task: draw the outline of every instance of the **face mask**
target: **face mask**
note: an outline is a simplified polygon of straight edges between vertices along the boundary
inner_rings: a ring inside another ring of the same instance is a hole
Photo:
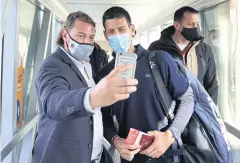
[[[204,37],[201,37],[198,31],[198,28],[183,28],[182,32],[181,33],[184,38],[189,41],[197,41],[202,39]]]
[[[109,44],[112,49],[117,53],[121,53],[126,52],[129,50],[131,43],[131,41],[128,34],[120,34],[122,35],[117,35],[108,37]]]
[[[74,58],[79,61],[82,60],[88,61],[89,63],[90,59],[91,58],[89,58],[93,51],[94,47],[93,45],[89,44],[79,43],[76,41],[69,35],[69,37],[68,48],[73,58]]]

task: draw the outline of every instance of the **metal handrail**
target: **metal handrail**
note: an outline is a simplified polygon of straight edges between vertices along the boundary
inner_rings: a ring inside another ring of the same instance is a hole
[[[229,124],[228,122],[224,121],[225,126],[228,132],[237,138],[240,139],[240,130]]]
[[[1,148],[1,161],[3,161],[8,155],[22,140],[31,130],[32,129],[36,126],[37,123],[39,118],[39,114],[38,114],[30,121],[18,132],[17,133],[8,143]]]
[[[3,161],[8,155],[22,140],[36,125],[39,119],[39,114],[37,114],[34,118],[25,125],[6,145],[1,148],[1,161]],[[239,130],[228,123],[224,121],[227,131],[237,138],[240,139],[240,130]]]

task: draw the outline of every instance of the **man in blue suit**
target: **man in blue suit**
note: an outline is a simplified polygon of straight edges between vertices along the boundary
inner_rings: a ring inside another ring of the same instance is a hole
[[[70,14],[67,18],[57,40],[59,47],[52,55],[45,59],[40,69],[37,77],[35,83],[38,98],[40,117],[38,125],[38,129],[33,150],[33,163],[95,163],[104,162],[102,158],[104,149],[102,143],[103,135],[102,116],[99,108],[110,105],[120,100],[127,99],[131,93],[136,91],[137,80],[133,79],[123,79],[119,78],[119,73],[132,68],[127,65],[115,68],[108,76],[103,79],[96,85],[92,77],[92,69],[89,56],[92,54],[95,34],[95,22],[85,13],[79,11]]]

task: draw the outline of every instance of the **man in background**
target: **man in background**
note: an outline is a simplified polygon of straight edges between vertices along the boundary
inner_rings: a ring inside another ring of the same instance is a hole
[[[93,72],[91,73],[93,73],[93,77],[96,82],[96,75],[98,71],[108,63],[108,58],[106,53],[96,42],[92,45],[94,45],[94,48],[92,54],[90,56],[90,63],[92,67]]]
[[[174,15],[174,25],[169,27],[165,29],[161,32],[161,38],[155,42],[151,43],[148,49],[151,51],[162,50],[168,52],[173,58],[177,58],[183,61],[187,66],[195,75],[203,85],[206,90],[211,97],[213,101],[217,104],[218,94],[218,85],[217,78],[216,67],[212,50],[210,46],[203,42],[203,37],[201,37],[198,31],[199,21],[198,15],[198,11],[188,6],[186,6],[177,10]]]

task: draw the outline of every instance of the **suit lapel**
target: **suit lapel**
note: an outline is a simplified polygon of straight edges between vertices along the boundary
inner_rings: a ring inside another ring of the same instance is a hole
[[[65,62],[65,63],[70,65],[71,69],[77,74],[79,78],[87,88],[88,86],[88,85],[84,77],[81,73],[79,69],[77,67],[67,55],[59,46],[56,51],[58,55],[62,58],[63,62]]]
[[[88,86],[88,85],[84,77],[80,71],[74,63],[72,63],[71,66],[72,70],[75,71],[75,72],[84,84],[87,88]]]

